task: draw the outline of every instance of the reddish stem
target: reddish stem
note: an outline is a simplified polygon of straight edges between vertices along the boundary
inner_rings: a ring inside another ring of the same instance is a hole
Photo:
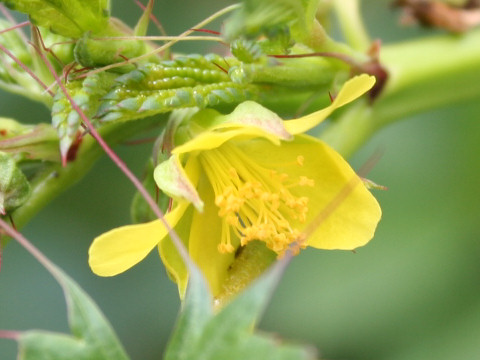
[[[0,338],[9,339],[13,340],[18,341],[19,338],[21,334],[21,332],[16,331],[0,330]]]
[[[224,68],[218,64],[214,62],[212,63],[216,66],[222,71],[227,74],[228,74],[228,71]]]
[[[6,32],[17,29],[21,28],[25,26],[30,25],[30,22],[28,21],[23,22],[18,24],[16,24],[6,29],[1,30],[0,33],[1,34],[5,32]]]
[[[314,53],[301,54],[281,55],[268,55],[269,57],[278,58],[295,58],[316,57],[328,57],[335,58],[344,62],[350,65],[354,66],[358,65],[352,58],[344,54],[332,52],[316,52]]]
[[[35,80],[53,97],[54,93],[49,89],[47,85],[42,82],[35,74],[32,70],[31,70],[17,58],[7,49],[1,44],[0,45],[0,50],[2,51],[13,60],[26,72]]]
[[[160,30],[161,34],[166,36],[166,32],[164,28],[161,24],[159,20],[151,13],[150,16],[149,16],[152,21],[157,27]],[[133,1],[144,11],[146,10],[146,6],[141,3],[140,1],[136,0]]]
[[[207,29],[201,29],[194,28],[190,29],[190,30],[198,32],[202,32],[216,35],[221,35],[221,33],[219,32]]]

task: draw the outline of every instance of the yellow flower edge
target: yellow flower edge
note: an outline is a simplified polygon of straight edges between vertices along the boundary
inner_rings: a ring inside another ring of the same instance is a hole
[[[292,134],[298,134],[306,132],[316,126],[324,120],[336,109],[356,99],[371,89],[375,83],[375,77],[367,74],[361,74],[350,79],[345,83],[332,103],[332,104],[325,108],[297,119],[289,120],[285,121],[284,124],[287,131]]]

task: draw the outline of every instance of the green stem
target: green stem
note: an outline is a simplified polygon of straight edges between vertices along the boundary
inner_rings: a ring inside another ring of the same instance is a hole
[[[385,46],[381,52],[381,64],[385,66],[389,74],[389,79],[381,95],[371,107],[359,104],[345,112],[322,134],[322,138],[342,154],[347,157],[351,155],[377,131],[386,125],[429,110],[473,99],[478,99],[480,91],[480,29],[461,36],[448,35],[413,41],[407,43]]]
[[[339,20],[340,26],[348,44],[357,51],[366,52],[370,46],[371,41],[365,27],[361,16],[359,4],[359,0],[334,0],[333,3],[335,11]]]
[[[80,147],[75,161],[69,163],[64,167],[57,163],[51,165],[40,174],[35,177],[31,183],[32,189],[32,193],[27,203],[22,206],[11,214],[17,228],[21,228],[46,205],[65,190],[83,178],[90,170],[103,153],[102,149],[91,136],[86,136],[83,141]],[[158,118],[107,125],[103,126],[100,131],[105,140],[111,143],[118,143],[161,122]]]
[[[236,257],[229,270],[228,275],[223,284],[223,290],[215,299],[215,304],[217,308],[220,308],[232,299],[231,298],[238,294],[269,267],[274,262],[277,257],[276,253],[266,247],[264,243],[259,241],[254,241],[241,248],[240,253],[236,255]]]

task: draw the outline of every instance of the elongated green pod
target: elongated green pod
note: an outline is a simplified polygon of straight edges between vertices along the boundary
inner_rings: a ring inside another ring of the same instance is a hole
[[[224,104],[241,102],[248,99],[254,99],[257,95],[256,86],[249,84],[242,84],[234,83],[224,68],[239,63],[237,59],[230,58],[226,59],[218,55],[212,55],[202,56],[197,54],[189,56],[180,56],[173,60],[164,61],[159,64],[146,64],[116,79],[116,84],[109,93],[104,96],[97,115],[103,122],[114,121],[122,121],[145,117],[182,108],[193,107],[198,107],[202,108]]]

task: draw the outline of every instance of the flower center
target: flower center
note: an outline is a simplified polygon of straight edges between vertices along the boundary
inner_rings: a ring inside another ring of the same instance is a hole
[[[265,168],[257,163],[240,149],[232,145],[225,144],[218,148],[203,152],[199,157],[202,165],[213,188],[215,196],[215,203],[219,209],[218,214],[222,219],[222,239],[217,249],[222,253],[230,253],[236,249],[232,244],[232,235],[238,237],[242,246],[253,240],[259,240],[265,242],[266,246],[281,255],[287,250],[290,244],[301,240],[303,234],[291,225],[291,221],[305,222],[308,209],[308,198],[294,196],[289,189],[301,186],[314,186],[314,180],[301,176],[294,180],[290,179],[288,174]],[[304,160],[303,156],[298,156],[296,165],[302,167]]]

